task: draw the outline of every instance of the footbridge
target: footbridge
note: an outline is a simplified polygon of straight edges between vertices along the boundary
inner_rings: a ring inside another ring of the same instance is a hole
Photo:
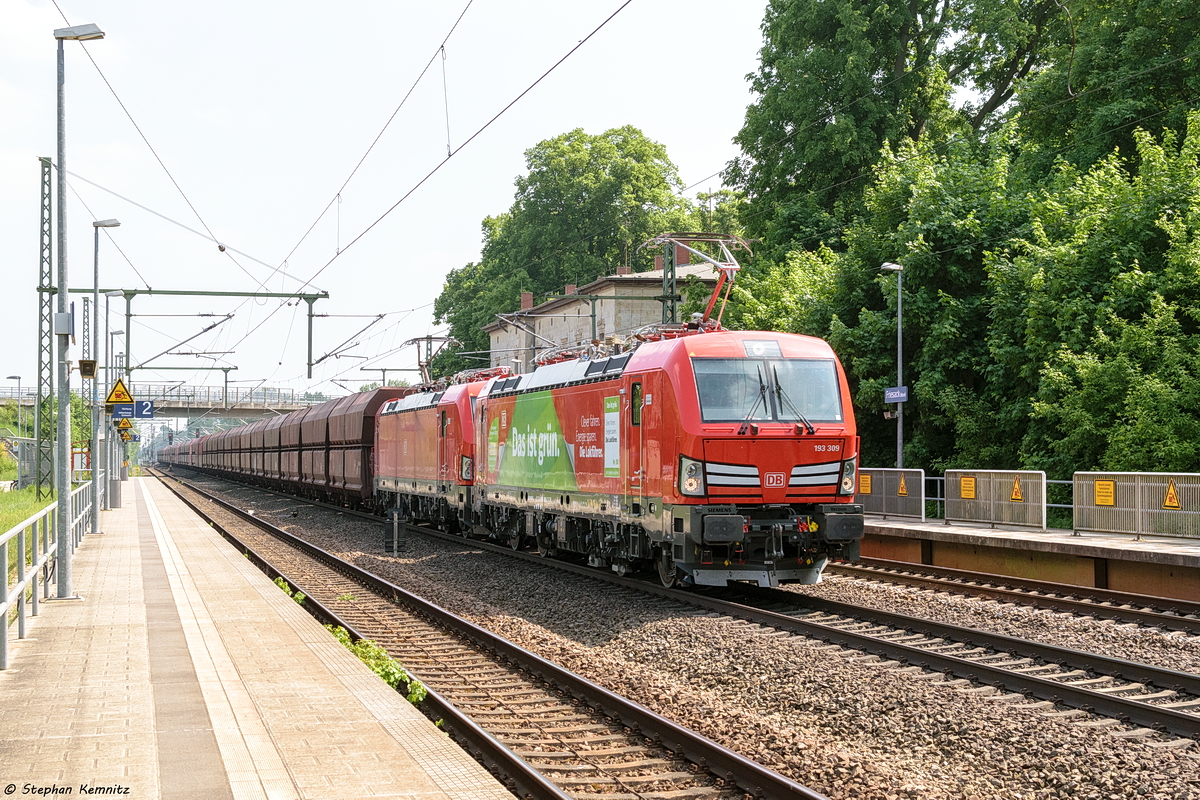
[[[249,418],[283,414],[337,398],[323,393],[312,393],[284,388],[242,388],[215,386],[201,386],[172,383],[165,384],[131,382],[127,385],[136,400],[149,400],[155,403],[156,416],[180,418],[212,417]],[[19,392],[6,386],[0,389],[0,403],[15,401],[26,414],[32,414],[36,401],[36,392],[28,387]],[[73,387],[73,392],[79,392],[79,387]]]
[[[155,402],[155,416],[193,419],[201,416],[247,418],[278,415],[305,408],[335,398],[323,393],[312,393],[283,388],[227,388],[220,386],[200,386],[177,384],[158,384],[134,382],[128,387],[135,400],[149,400]]]

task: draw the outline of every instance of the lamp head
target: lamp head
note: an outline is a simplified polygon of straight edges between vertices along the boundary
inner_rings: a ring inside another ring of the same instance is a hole
[[[886,271],[900,272],[904,269],[903,265],[893,262],[885,262],[880,267],[881,270]]]
[[[22,377],[15,375],[11,375],[13,376],[7,376],[6,380],[15,380],[20,381]]]
[[[120,336],[124,335],[125,331],[123,330],[115,330],[117,331],[112,331],[110,332],[110,336]]]
[[[106,227],[104,228],[119,227],[121,223],[115,219],[108,219],[104,220],[99,220],[92,223],[94,228]]]
[[[114,291],[105,292],[105,297],[120,297],[124,296],[124,290],[112,290]]]
[[[84,40],[103,39],[105,34],[96,24],[90,23],[79,25],[54,30],[54,38],[61,40]]]

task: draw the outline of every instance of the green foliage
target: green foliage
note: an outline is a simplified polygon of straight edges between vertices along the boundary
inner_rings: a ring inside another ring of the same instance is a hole
[[[811,249],[840,240],[844,227],[863,213],[862,198],[884,145],[908,140],[942,142],[988,128],[1011,96],[1019,80],[1040,64],[1048,33],[1058,18],[1054,0],[988,0],[967,5],[925,0],[896,4],[866,4],[849,0],[771,0],[763,24],[765,41],[759,70],[749,78],[759,99],[748,108],[745,123],[735,139],[744,154],[727,166],[726,181],[746,192],[748,204],[745,220],[748,232],[766,240],[769,257],[777,258],[792,245]],[[949,99],[955,89],[975,89],[978,101],[954,110]]]
[[[291,586],[281,577],[277,577],[274,582],[281,590],[299,604],[303,605],[306,599],[306,595],[298,590],[293,591]],[[247,558],[249,554],[244,554]]]
[[[0,402],[0,432],[6,435],[10,432],[16,436],[31,436],[33,427],[33,409],[19,410],[16,400],[5,400]],[[23,426],[17,423],[24,422]]]
[[[538,297],[560,293],[567,282],[581,286],[626,264],[636,271],[652,268],[654,252],[638,249],[643,242],[666,230],[690,230],[697,221],[694,208],[677,194],[682,185],[664,147],[629,125],[592,136],[578,129],[537,144],[525,152],[528,173],[517,178],[514,203],[506,213],[484,219],[482,259],[449,273],[443,290],[435,302],[435,320],[450,324],[450,332],[462,345],[461,351],[488,351],[489,341],[482,327],[494,321],[496,313],[519,309],[520,292],[532,292]],[[710,217],[724,224],[732,224],[737,199],[726,193],[714,193]],[[433,364],[439,374],[481,364],[445,352]]]
[[[1200,417],[1200,396],[1195,378],[1200,348],[1200,113],[1193,112],[1182,144],[1167,130],[1161,144],[1144,132],[1136,133],[1137,170],[1113,154],[1082,175],[1063,168],[1057,193],[1044,193],[1034,208],[1034,232],[1007,265],[1012,278],[1023,283],[1029,299],[1023,321],[1024,349],[1041,365],[1031,428],[1022,447],[1024,460],[1057,471],[1073,468],[1136,469],[1195,471],[1200,468],[1200,455],[1195,444]],[[1022,332],[1009,329],[1010,340]]]
[[[895,423],[882,421],[882,389],[895,381],[895,276],[877,271],[884,259],[903,262],[905,375],[910,388],[905,459],[933,470],[954,466],[1039,468],[1059,478],[1079,469],[1198,471],[1200,462],[1200,269],[1200,113],[1194,113],[1183,141],[1168,129],[1159,141],[1145,131],[1135,134],[1136,160],[1111,155],[1082,172],[1064,163],[1039,185],[1030,185],[1019,161],[1019,141],[1014,127],[995,132],[984,146],[958,142],[942,148],[910,143],[886,154],[864,202],[867,212],[846,230],[846,250],[793,250],[780,262],[757,262],[739,284],[738,322],[744,326],[773,327],[829,337],[851,375],[866,464],[890,463]]]
[[[0,534],[4,533],[55,502],[52,491],[50,498],[38,501],[36,495],[36,487],[30,486],[18,491],[0,492]]]
[[[384,386],[379,382],[372,382],[360,386],[358,392],[366,392],[375,390]],[[387,381],[387,387],[407,387],[411,385],[407,380],[399,379],[392,379]]]
[[[408,701],[416,705],[423,701],[428,693],[424,685],[409,674],[404,667],[375,642],[363,638],[354,642],[345,628],[326,625],[326,629],[344,646],[357,656],[365,664],[391,687],[404,693]]]
[[[763,25],[765,40],[760,69],[750,77],[758,96],[737,139],[744,153],[725,174],[746,195],[741,217],[749,234],[766,240],[740,275],[727,321],[743,328],[775,328],[827,337],[848,369],[866,464],[891,464],[896,423],[882,420],[882,389],[896,382],[897,277],[878,270],[885,260],[903,263],[904,382],[910,386],[905,435],[906,461],[934,470],[953,466],[1041,468],[1060,478],[1078,469],[1200,470],[1200,389],[1194,378],[1200,357],[1200,178],[1200,16],[1182,0],[1107,0],[1087,4],[1037,0],[951,4],[919,0],[906,6],[864,5],[845,0],[771,0]],[[950,91],[974,89],[972,99],[953,108]]]
[[[1128,159],[1138,150],[1133,133],[1139,128],[1166,128],[1182,136],[1187,124],[1187,115],[1200,96],[1200,17],[1192,0],[1092,0],[1086,3],[1071,3],[1071,29],[1057,39],[1050,53],[1052,63],[1020,91],[1020,105],[1027,137],[1044,151],[1036,166],[1044,170],[1055,157],[1063,157],[1078,167],[1087,168],[1116,150]]]

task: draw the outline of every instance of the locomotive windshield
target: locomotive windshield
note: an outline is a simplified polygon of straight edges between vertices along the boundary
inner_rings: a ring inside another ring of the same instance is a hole
[[[703,422],[779,421],[786,422],[843,422],[837,373],[832,359],[746,358],[694,358],[693,362]]]

